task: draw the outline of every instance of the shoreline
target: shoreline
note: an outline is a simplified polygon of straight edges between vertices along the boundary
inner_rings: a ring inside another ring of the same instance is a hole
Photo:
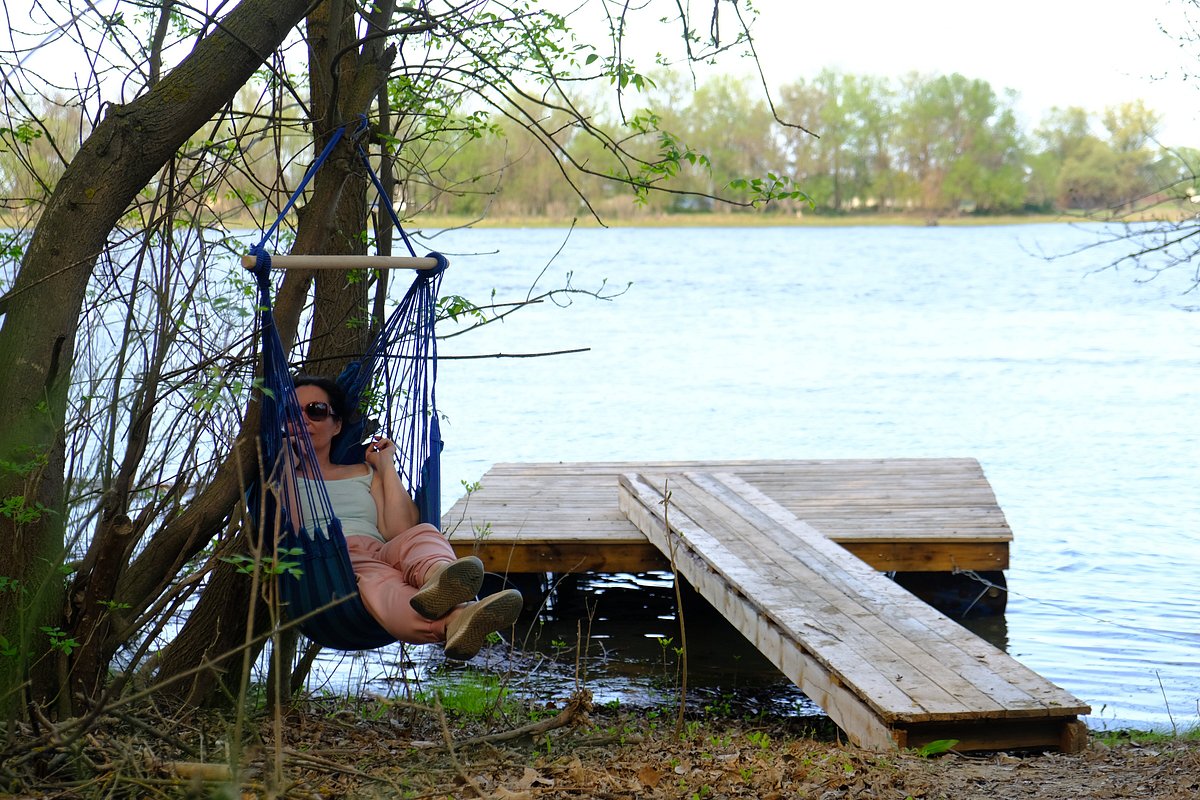
[[[497,216],[482,218],[452,215],[422,214],[402,220],[405,230],[444,230],[468,227],[485,229],[648,228],[768,228],[785,227],[808,228],[881,227],[982,227],[1055,224],[1093,225],[1156,222],[1179,223],[1194,216],[1179,209],[1169,212],[1165,209],[1157,213],[1100,216],[1076,212],[1050,214],[944,215],[913,213],[827,215],[823,214],[793,214],[770,212],[748,213],[725,213],[711,212],[610,217],[598,221],[592,216],[563,217],[545,216]],[[261,227],[261,219],[241,215],[222,218],[215,216],[202,222],[206,226],[230,231],[257,230]],[[0,231],[31,231],[35,224],[29,219],[15,219],[13,214],[0,214]]]
[[[491,228],[703,228],[809,227],[814,228],[871,227],[984,227],[1041,224],[1121,224],[1137,222],[1164,221],[1177,222],[1187,218],[1184,214],[1150,214],[1122,217],[1090,217],[1080,213],[978,216],[967,215],[941,216],[917,214],[797,215],[770,213],[751,214],[737,213],[696,213],[617,218],[605,218],[602,224],[591,217],[566,218],[558,217],[495,217],[480,219],[453,216],[425,215],[403,221],[410,228],[443,229],[466,227]]]

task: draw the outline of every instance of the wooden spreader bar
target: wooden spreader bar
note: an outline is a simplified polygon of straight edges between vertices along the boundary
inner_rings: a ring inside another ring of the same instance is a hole
[[[873,748],[918,747],[940,740],[955,739],[959,750],[1042,749],[1080,750],[1086,742],[1086,727],[1077,715],[1090,713],[1088,706],[913,596],[733,472],[641,472],[620,476],[619,507],[690,583],[841,728],[856,745]]]
[[[438,267],[438,259],[431,257],[354,255],[292,255],[282,254],[270,256],[272,268],[287,269],[320,269],[324,270],[339,269],[404,269],[423,270]],[[255,255],[242,255],[242,266],[250,270],[256,266],[257,260]]]

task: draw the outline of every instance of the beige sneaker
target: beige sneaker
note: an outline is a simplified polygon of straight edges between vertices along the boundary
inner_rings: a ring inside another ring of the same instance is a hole
[[[484,565],[478,557],[470,556],[442,565],[431,577],[427,579],[422,587],[410,600],[411,606],[424,618],[434,620],[442,618],[457,606],[473,599],[477,596],[484,578]]]
[[[509,589],[487,596],[483,600],[470,604],[448,624],[445,651],[446,658],[465,661],[470,659],[478,653],[490,633],[513,626],[523,607],[523,597],[517,590]]]

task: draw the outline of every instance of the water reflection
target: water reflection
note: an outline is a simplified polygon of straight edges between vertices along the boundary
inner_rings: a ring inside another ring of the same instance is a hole
[[[616,701],[626,706],[654,706],[677,703],[683,678],[685,637],[688,706],[700,709],[716,705],[729,712],[817,716],[823,713],[686,582],[681,582],[678,601],[673,580],[667,572],[636,574],[596,574],[537,576],[540,586],[521,585],[527,597],[541,597],[542,605],[536,616],[519,624],[518,635],[525,634],[518,648],[573,667],[577,658],[582,681],[600,703]],[[678,610],[681,606],[684,626],[681,631]]]
[[[670,573],[655,572],[635,574],[511,575],[507,582],[521,589],[527,600],[527,612],[517,625],[515,647],[489,647],[469,666],[502,675],[510,692],[534,702],[559,702],[581,687],[591,691],[596,703],[648,709],[676,706],[684,693],[688,709],[748,716],[764,713],[779,717],[823,717],[825,713],[772,665],[745,637],[687,583],[681,580],[678,599]],[[323,652],[312,689],[377,691],[402,695],[414,686],[433,688],[458,682],[463,666],[443,660],[438,647],[398,645],[364,653]],[[896,576],[920,597],[957,606],[941,609],[971,632],[1003,650],[1009,645],[1003,598],[980,598],[979,579],[944,575],[936,580],[927,575],[915,577]],[[489,575],[484,594],[499,589],[505,581]],[[1003,575],[980,576],[993,588]],[[682,692],[686,635],[686,693]],[[684,626],[681,631],[678,610],[681,606]]]
[[[777,717],[818,718],[826,715],[691,586],[681,580],[678,597],[670,574],[654,572],[637,574],[511,575],[507,582],[521,589],[527,599],[527,612],[517,624],[515,646],[488,647],[469,666],[499,675],[512,695],[534,702],[558,703],[582,687],[590,691],[597,704],[618,704],[627,709],[656,709],[676,707],[683,696],[690,711],[711,711],[747,717],[762,713]],[[403,696],[415,688],[435,689],[460,682],[464,665],[445,661],[438,647],[397,645],[354,654],[323,650],[309,682],[309,690],[357,694],[364,691]],[[1008,646],[1008,628],[1002,605],[974,602],[969,616],[955,615],[955,609],[942,609],[968,630],[1003,650]],[[978,584],[923,580],[917,582],[938,598],[975,597]],[[499,589],[504,582],[489,575],[484,594]],[[686,638],[686,688],[683,692],[685,634]],[[681,631],[678,608],[685,624]]]
[[[636,706],[677,702],[683,674],[683,648],[686,635],[688,701],[697,708],[718,704],[724,709],[750,714],[762,711],[774,714],[808,716],[824,713],[813,703],[686,581],[681,581],[678,600],[670,573],[655,572],[636,574],[600,574],[525,576],[514,580],[529,599],[540,598],[541,608],[518,626],[518,650],[539,654],[548,662],[569,667],[568,675],[573,682],[577,663],[582,684],[590,688],[598,702],[614,701]],[[992,582],[1003,575],[992,575],[987,583],[965,577],[941,575],[939,580],[922,579],[916,583],[935,599],[952,605],[942,609],[972,632],[1003,650],[1007,647],[1007,624],[1003,613],[1004,593]],[[677,609],[682,607],[682,630]],[[554,680],[544,690],[552,693]],[[550,679],[554,669],[542,673]]]

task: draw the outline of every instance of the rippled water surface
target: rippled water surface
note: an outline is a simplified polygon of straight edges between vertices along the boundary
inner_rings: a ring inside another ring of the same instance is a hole
[[[445,359],[439,371],[439,404],[448,418],[444,459],[445,508],[495,462],[747,458],[975,457],[981,462],[1014,532],[1005,636],[1009,653],[1093,706],[1092,727],[1189,725],[1200,721],[1200,606],[1196,584],[1200,539],[1197,397],[1200,391],[1200,321],[1182,269],[1155,279],[1131,269],[1101,270],[1119,250],[1101,248],[1050,261],[1038,253],[1064,253],[1098,238],[1098,229],[1047,225],[1010,227],[659,229],[464,231],[439,237],[430,245],[452,256],[443,289],[484,303],[495,286],[498,300],[520,299],[540,272],[544,289],[570,282],[580,289],[631,287],[606,303],[579,296],[567,309],[545,302],[483,332],[444,341],[442,356],[516,354],[584,347],[588,352],[545,359]],[[668,626],[650,601],[641,604],[650,654],[633,659],[660,680],[672,668],[652,666]],[[619,575],[582,593],[585,598],[637,588]],[[614,655],[646,647],[599,634]],[[546,630],[542,640],[575,635],[576,621],[565,631]],[[695,633],[688,649],[711,647]],[[710,660],[693,654],[691,670]],[[603,689],[620,695],[619,681]]]

